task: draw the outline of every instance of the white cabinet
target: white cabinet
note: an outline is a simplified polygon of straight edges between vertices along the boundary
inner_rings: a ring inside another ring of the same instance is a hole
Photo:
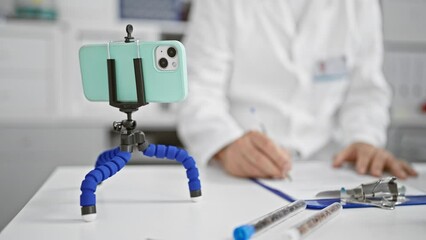
[[[424,121],[424,116],[421,117],[417,123],[410,119],[410,121],[396,121],[390,129],[389,134],[389,148],[392,149],[393,153],[400,158],[412,162],[426,162],[426,121]]]
[[[13,121],[19,119],[47,119],[56,114],[59,106],[58,104],[60,95],[57,88],[60,86],[62,61],[61,54],[61,27],[57,24],[39,23],[35,23],[28,25],[27,22],[17,22],[11,25],[9,24],[0,24],[0,110],[1,114],[0,121]]]

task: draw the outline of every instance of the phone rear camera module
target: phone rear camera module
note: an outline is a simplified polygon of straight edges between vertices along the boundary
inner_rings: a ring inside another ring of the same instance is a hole
[[[167,68],[168,64],[168,62],[166,58],[161,58],[158,63],[160,64],[158,65],[162,68]]]
[[[176,56],[176,52],[177,53],[175,48],[173,47],[169,47],[167,50],[167,52],[168,56],[173,58],[174,57]]]
[[[157,70],[162,71],[175,71],[179,69],[179,49],[177,46],[171,45],[160,45],[155,48],[155,63]]]

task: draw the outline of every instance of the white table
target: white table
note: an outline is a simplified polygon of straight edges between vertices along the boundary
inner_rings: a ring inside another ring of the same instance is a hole
[[[216,167],[200,168],[203,196],[202,201],[195,203],[191,202],[184,170],[182,166],[127,166],[97,188],[97,220],[89,223],[82,221],[80,214],[79,198],[81,181],[91,167],[61,167],[57,169],[24,208],[0,234],[0,240],[23,239],[148,239],[154,240],[187,239],[232,239],[232,231],[236,227],[287,204],[284,200],[269,192],[248,180],[229,177]],[[386,240],[415,239],[426,239],[426,205],[399,207],[393,211],[374,208],[354,209],[344,209],[340,215],[308,236],[307,239],[364,239],[382,239]],[[260,235],[255,239],[282,239],[283,231],[316,211],[306,210]],[[412,181],[414,185],[426,187],[426,167],[419,169],[424,174]]]

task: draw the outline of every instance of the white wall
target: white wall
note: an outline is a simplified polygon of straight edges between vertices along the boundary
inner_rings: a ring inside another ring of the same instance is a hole
[[[384,23],[384,34],[387,41],[411,42],[426,43],[426,31],[422,23],[426,23],[426,2],[423,0],[382,0]]]

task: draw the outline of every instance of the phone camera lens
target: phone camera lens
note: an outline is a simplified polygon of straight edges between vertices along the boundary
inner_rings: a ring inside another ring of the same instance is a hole
[[[162,68],[166,68],[168,66],[168,62],[166,58],[161,58],[159,61],[159,66]]]
[[[177,52],[176,53],[176,49],[172,47],[170,47],[167,49],[167,53],[169,57],[175,57]]]

